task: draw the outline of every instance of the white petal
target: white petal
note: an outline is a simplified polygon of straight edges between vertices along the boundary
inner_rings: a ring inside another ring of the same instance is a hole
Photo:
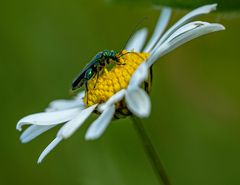
[[[150,99],[147,93],[142,89],[138,87],[134,87],[136,88],[131,88],[127,90],[126,95],[125,97],[128,109],[134,114],[139,117],[148,117],[150,114],[151,106]]]
[[[115,112],[115,106],[113,105],[109,107],[103,111],[103,112],[98,118],[98,119],[93,122],[87,131],[86,136],[85,134],[85,139],[87,140],[91,140],[99,138],[103,133],[112,119]]]
[[[98,110],[99,112],[103,112],[106,108],[118,102],[123,99],[124,95],[125,95],[125,91],[127,90],[123,89],[119,91],[110,97],[107,101],[107,102],[102,104],[98,106]]]
[[[129,83],[129,87],[138,86],[139,86],[143,83],[142,82],[146,80],[148,76],[148,64],[145,62],[141,64],[133,74],[131,78]]]
[[[85,107],[83,100],[76,99],[72,100],[65,100],[61,99],[63,100],[55,100],[50,103],[48,107],[45,111],[47,112],[51,112],[56,111],[69,109],[78,107],[82,109],[86,108]]]
[[[223,25],[213,23],[213,24],[208,23],[204,22],[201,22],[197,21],[199,22],[194,22],[187,24],[184,26],[180,28],[175,32],[172,35],[169,39],[168,39],[159,47],[157,49],[151,56],[148,61],[147,60],[148,65],[152,65],[158,58],[164,55],[181,45],[193,39],[212,32],[223,30],[225,29]]]
[[[194,18],[201,15],[205,14],[209,14],[211,12],[216,10],[217,4],[215,3],[216,4],[211,4],[202,6],[195,9],[190,12],[183,17],[176,23],[172,26],[171,30],[173,31],[177,29],[186,23],[190,21]]]
[[[48,112],[38,113],[27,116],[21,119],[17,124],[16,128],[21,131],[21,127],[24,125],[32,124],[35,125],[54,125],[62,123],[70,120],[74,117],[79,113],[81,112],[81,109],[79,108],[73,108],[75,109],[63,110],[64,111]]]
[[[156,52],[154,50],[160,46],[171,34],[172,36],[172,33],[183,25],[187,23],[193,19],[194,18],[198,16],[203,14],[207,14],[216,9],[217,4],[213,4],[209,5],[206,5],[198,8],[190,12],[186,15],[183,17],[169,29],[168,30],[162,37],[159,41],[156,46],[153,50],[152,52]]]
[[[169,44],[171,48],[171,50],[174,49],[179,46],[193,39],[206,34],[217,31],[223,30],[226,28],[220,24],[214,24],[216,23],[211,24],[202,22],[202,24],[195,28],[189,31],[184,32],[186,33],[181,33],[177,36],[173,38],[173,39],[169,41]]]
[[[171,14],[171,9],[169,8],[163,8],[162,10],[156,26],[153,34],[150,40],[144,50],[144,52],[150,52],[153,47],[157,42],[160,38],[165,29],[168,24]]]
[[[38,159],[38,163],[41,163],[42,161],[50,151],[56,147],[58,143],[59,144],[62,140],[62,138],[60,137],[56,137],[44,150],[41,154],[39,158]]]
[[[211,24],[207,22],[197,21],[193,21],[195,22],[191,22],[181,27],[173,33],[172,34],[165,42],[168,42],[172,40],[176,37],[184,33],[194,29],[201,26],[205,25],[209,25]]]
[[[32,125],[29,127],[21,134],[20,139],[22,143],[26,143],[30,141],[35,138],[41,134],[54,127],[55,126],[57,125],[40,126],[38,125]]]
[[[94,105],[93,105],[81,111],[75,118],[68,122],[59,130],[58,135],[60,135],[65,139],[70,137],[84,122],[90,115],[94,110],[96,108],[97,104],[96,104]]]
[[[128,51],[134,50],[136,52],[140,52],[142,49],[146,39],[147,35],[147,30],[148,29],[144,28],[142,29],[141,29],[136,32],[135,33],[130,39],[125,48]]]
[[[56,100],[52,101],[46,109],[45,111],[49,112],[61,110],[73,108],[78,107],[84,109],[85,107],[83,100],[85,93],[85,91],[83,91],[77,94],[77,95],[74,99],[70,100],[63,100],[65,99]]]

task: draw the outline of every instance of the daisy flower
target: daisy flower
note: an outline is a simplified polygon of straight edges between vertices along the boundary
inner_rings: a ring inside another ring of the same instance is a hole
[[[171,8],[163,8],[155,29],[151,38],[143,49],[147,35],[147,28],[139,29],[132,37],[123,51],[118,54],[120,65],[115,65],[108,71],[104,72],[96,80],[96,77],[88,81],[88,90],[80,92],[73,100],[56,100],[50,103],[45,112],[33,114],[22,118],[17,124],[16,128],[20,131],[25,124],[30,126],[21,134],[20,139],[22,143],[27,143],[41,134],[60,124],[62,125],[53,141],[47,146],[38,159],[39,164],[49,152],[58,144],[63,140],[69,138],[84,122],[92,113],[97,113],[99,116],[90,126],[87,131],[85,137],[86,140],[92,140],[100,137],[114,118],[119,118],[134,115],[141,118],[148,117],[150,113],[151,105],[150,99],[146,90],[142,84],[148,85],[147,81],[149,77],[149,70],[157,59],[183,44],[197,37],[213,32],[226,29],[220,24],[197,21],[190,21],[194,18],[200,15],[208,13],[216,9],[216,4],[199,7],[183,17],[166,31],[165,31],[171,15]]]

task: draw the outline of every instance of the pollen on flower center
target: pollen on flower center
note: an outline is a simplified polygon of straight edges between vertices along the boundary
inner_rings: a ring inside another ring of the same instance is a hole
[[[143,62],[148,58],[150,54],[148,53],[127,52],[126,50],[125,50],[118,54],[119,56],[119,60],[108,72],[106,68],[97,78],[97,75],[92,79],[88,81],[88,90],[85,95],[84,100],[84,102],[86,106],[90,106],[94,104],[97,104],[102,103],[106,101],[114,94],[122,89],[126,89],[128,85],[132,75],[139,65]]]

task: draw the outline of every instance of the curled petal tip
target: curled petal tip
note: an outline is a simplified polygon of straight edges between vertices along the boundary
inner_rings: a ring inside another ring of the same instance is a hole
[[[226,27],[220,24],[218,24],[221,31],[222,30],[226,30]]]
[[[56,137],[44,150],[39,157],[37,163],[40,164],[43,160],[49,153],[50,152],[61,142],[63,138],[61,137]]]
[[[221,24],[216,23],[212,23],[212,26],[214,26],[214,31],[219,31],[227,29]]]
[[[21,122],[18,122],[16,126],[16,130],[21,131],[22,131],[22,126]]]
[[[23,144],[26,144],[28,142],[24,140],[19,139],[21,140],[19,141]]]
[[[42,160],[42,159],[39,158],[37,162],[37,164],[41,164]]]
[[[219,4],[216,3],[209,5],[212,6],[212,10],[216,10],[216,9],[218,5]]]
[[[21,143],[23,144],[27,142],[24,140],[25,139],[20,136],[20,138],[19,138]]]
[[[41,155],[40,155],[37,161],[37,164],[40,164],[42,162],[43,158]]]
[[[208,9],[207,13],[211,13],[209,12],[214,11],[217,9],[218,4],[216,3],[212,4],[211,4],[203,6],[204,7],[208,8]],[[200,6],[200,8],[201,8],[201,7]]]
[[[85,140],[90,141],[90,140],[94,140],[95,138],[87,134],[86,136],[85,134]]]

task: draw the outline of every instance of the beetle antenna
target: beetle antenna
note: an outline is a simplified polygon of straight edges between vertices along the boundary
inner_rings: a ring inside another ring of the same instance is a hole
[[[142,59],[142,60],[146,60],[144,58],[137,53],[135,52],[127,52],[125,53],[124,53],[120,55],[119,55],[118,59],[127,54],[130,54],[131,53],[136,55]]]
[[[86,101],[88,104],[88,81],[86,79],[84,83],[85,83],[85,89],[86,91],[85,90],[86,94]]]
[[[123,51],[126,45],[132,37],[134,34],[139,28],[142,23],[147,19],[149,18],[146,16],[144,17],[137,23],[129,36],[121,50],[120,53]]]

